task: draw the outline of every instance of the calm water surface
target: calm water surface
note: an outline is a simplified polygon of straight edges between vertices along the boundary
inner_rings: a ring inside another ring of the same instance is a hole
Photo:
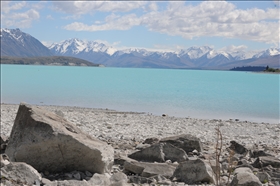
[[[31,104],[46,105],[61,105],[116,109],[122,111],[131,111],[148,112],[159,115],[164,113],[171,116],[204,118],[213,119],[237,119],[262,122],[279,123],[279,102],[280,97],[279,94],[279,74],[268,74],[244,72],[222,71],[190,70],[160,69],[122,68],[71,67],[47,66],[17,65],[1,65],[1,102],[18,104],[23,101]]]

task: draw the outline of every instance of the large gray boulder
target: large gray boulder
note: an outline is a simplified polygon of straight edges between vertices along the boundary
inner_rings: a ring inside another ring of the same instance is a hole
[[[1,179],[6,180],[12,183],[24,184],[31,185],[35,184],[36,182],[40,183],[42,178],[38,171],[31,166],[23,162],[12,162],[6,165],[1,168]]]
[[[170,160],[174,162],[176,161],[178,162],[185,161],[187,158],[188,157],[185,151],[168,143],[156,143],[158,144],[154,144],[149,147],[131,154],[127,157],[140,161],[151,162],[157,161],[155,162],[165,162],[166,160]]]
[[[229,184],[232,186],[260,186],[262,185],[260,181],[257,176],[254,175],[250,168],[244,167],[240,168],[237,168],[234,172],[235,177],[234,175],[232,182]]]
[[[202,144],[198,138],[189,134],[181,134],[183,135],[173,136],[161,139],[160,142],[172,144],[172,145],[177,147],[183,149],[186,153],[191,152],[196,149],[199,152],[203,151]]]
[[[32,106],[25,104],[20,104],[16,118],[12,130],[6,151],[11,161],[25,162],[31,165],[39,171],[59,172],[63,171],[70,172],[74,170],[83,171],[89,171],[93,173],[103,173],[110,172],[114,159],[114,149],[106,143],[98,140],[84,133],[77,127],[60,116],[36,106]]]
[[[190,160],[183,162],[181,162],[175,171],[173,175],[173,177],[177,179],[179,181],[185,182],[187,184],[195,184],[201,182],[214,183],[215,185],[215,176],[213,171],[209,164],[205,163],[204,161],[200,159],[195,159],[197,160]]]

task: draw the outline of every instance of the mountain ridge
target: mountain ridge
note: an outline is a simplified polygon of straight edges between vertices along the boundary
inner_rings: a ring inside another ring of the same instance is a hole
[[[65,55],[65,49],[67,48],[67,56],[68,55],[74,56],[91,61],[91,59],[101,59],[103,60],[98,62],[106,66],[119,67],[132,67],[169,68],[217,68],[221,67],[225,68],[226,64],[230,64],[235,61],[244,61],[251,59],[258,61],[259,58],[264,58],[268,61],[271,56],[280,55],[280,48],[272,48],[262,51],[250,51],[247,53],[243,51],[228,52],[216,50],[208,46],[193,47],[183,50],[171,52],[155,51],[151,51],[141,48],[129,48],[120,50],[96,41],[87,41],[72,38],[52,45],[48,48],[56,55]],[[76,43],[69,45],[69,42],[77,42],[77,41],[82,42],[84,46],[91,46],[89,47],[84,47],[80,51]],[[66,48],[62,43],[68,43]],[[268,64],[262,60],[265,66]],[[74,46],[74,48],[68,48],[70,46]],[[92,47],[92,43],[94,43],[94,47]],[[275,65],[274,61],[272,65]],[[275,67],[278,67],[277,63]]]
[[[195,46],[177,51],[153,51],[142,48],[137,48],[117,49],[102,42],[96,41],[89,41],[73,38],[54,43],[47,47],[35,38],[30,35],[20,31],[19,29],[1,29],[1,56],[18,56],[22,57],[43,56],[68,56],[83,59],[95,63],[104,65],[110,67],[131,67],[154,68],[188,68],[211,69],[229,69],[240,65],[249,63],[253,66],[258,65],[275,67],[279,69],[279,63],[275,62],[276,58],[272,56],[279,56],[280,52],[280,48],[271,48],[261,51],[247,51],[241,50],[232,52],[228,52],[223,50],[216,50],[208,46]]]

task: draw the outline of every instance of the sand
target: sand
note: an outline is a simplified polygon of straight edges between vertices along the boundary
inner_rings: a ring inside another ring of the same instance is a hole
[[[115,143],[134,140],[141,143],[147,138],[155,137],[160,138],[187,133],[196,136],[204,143],[215,142],[216,138],[216,129],[219,125],[223,136],[224,144],[227,145],[232,139],[247,146],[258,145],[266,145],[278,151],[280,150],[280,124],[259,123],[246,121],[224,120],[212,120],[189,118],[181,118],[165,116],[157,116],[145,113],[127,112],[120,112],[112,110],[74,107],[56,106],[40,106],[47,110],[53,111],[62,116],[79,127],[83,131],[101,140]],[[8,104],[1,104],[1,135],[9,136],[17,113],[18,105]]]

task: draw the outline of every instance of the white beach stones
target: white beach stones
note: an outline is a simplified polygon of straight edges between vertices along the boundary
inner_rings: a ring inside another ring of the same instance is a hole
[[[280,178],[279,160],[280,156],[279,143],[274,136],[279,133],[280,126],[275,125],[246,123],[232,121],[208,120],[202,120],[187,118],[161,117],[135,113],[72,107],[42,106],[39,107],[21,104],[16,115],[18,106],[2,104],[1,111],[1,184],[8,185],[24,185],[28,184],[61,186],[83,185],[101,185],[105,186],[126,185],[136,186],[141,185],[196,185],[215,184],[216,180],[214,174],[222,167],[220,183],[228,185],[247,185],[254,181],[256,185],[263,184],[271,186],[279,184]],[[215,161],[215,135],[211,134],[217,126],[222,126],[224,143],[219,163]],[[34,170],[20,166],[15,166],[20,161],[27,165],[35,162],[39,164]],[[243,167],[249,167],[253,172],[238,173],[233,171]],[[98,173],[89,168],[96,166],[105,167]],[[251,134],[253,141],[260,140],[262,142],[254,143],[248,139]],[[97,158],[93,160],[86,155],[90,153]],[[270,131],[265,135],[259,133],[264,131]],[[241,132],[247,133],[247,138],[239,137],[246,135]],[[100,141],[88,136],[96,136]],[[50,163],[50,156],[55,156]],[[57,166],[57,172],[52,168]],[[70,121],[75,124],[68,123],[66,119]],[[111,144],[114,149],[106,144]],[[87,159],[87,164],[82,160]],[[25,179],[20,175],[26,175]],[[114,165],[112,166],[114,156]]]
[[[103,173],[110,172],[114,159],[114,149],[106,143],[98,140],[84,133],[73,124],[58,115],[35,106],[31,106],[26,104],[20,104],[10,137],[8,146],[6,150],[6,153],[9,157],[11,161],[25,162],[32,166],[39,171],[43,171],[56,172],[65,171],[69,172],[74,170],[85,171],[89,171],[93,173]]]

